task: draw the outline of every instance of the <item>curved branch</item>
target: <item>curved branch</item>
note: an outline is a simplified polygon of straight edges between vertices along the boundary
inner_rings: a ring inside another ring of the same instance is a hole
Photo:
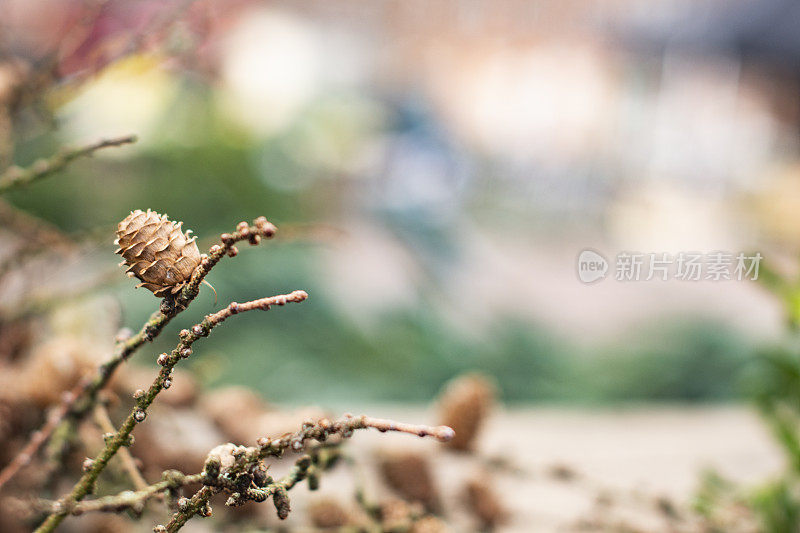
[[[134,143],[138,140],[135,134],[123,137],[104,140],[83,147],[63,150],[47,159],[39,159],[29,167],[23,168],[16,166],[12,166],[0,174],[0,194],[33,182],[48,176],[65,168],[69,163],[78,158],[88,156],[101,149]]]
[[[129,509],[140,511],[146,502],[165,491],[196,483],[202,482],[204,474],[185,475],[177,471],[171,470],[163,473],[161,481],[144,487],[137,491],[124,491],[115,495],[101,497],[93,500],[80,502],[71,507],[68,513],[75,516],[90,512],[104,512],[117,513]],[[43,510],[49,513],[58,512],[61,508],[61,503],[57,501],[45,501],[38,504]]]

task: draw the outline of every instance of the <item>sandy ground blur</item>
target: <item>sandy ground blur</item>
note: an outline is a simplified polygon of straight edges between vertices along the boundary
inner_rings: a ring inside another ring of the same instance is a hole
[[[753,411],[743,407],[713,407],[709,408],[644,408],[621,411],[585,411],[539,410],[510,412],[497,417],[492,422],[484,442],[490,455],[508,450],[528,475],[515,479],[505,476],[499,479],[499,487],[506,495],[514,517],[508,531],[531,531],[531,525],[536,524],[536,530],[569,529],[576,519],[591,513],[598,494],[606,494],[620,504],[619,515],[644,530],[664,530],[667,526],[647,499],[668,498],[680,507],[687,506],[697,488],[701,470],[711,467],[730,480],[753,485],[782,469],[782,457],[765,427]],[[577,478],[572,482],[556,483],[548,473],[558,464],[573,470]]]

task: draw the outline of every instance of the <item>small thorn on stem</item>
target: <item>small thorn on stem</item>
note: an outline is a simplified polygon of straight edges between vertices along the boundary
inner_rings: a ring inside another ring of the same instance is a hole
[[[214,292],[215,298],[214,304],[216,305],[218,302],[218,298],[217,293],[214,287],[208,281],[204,279],[202,282],[205,286],[206,285],[211,288],[212,291]]]

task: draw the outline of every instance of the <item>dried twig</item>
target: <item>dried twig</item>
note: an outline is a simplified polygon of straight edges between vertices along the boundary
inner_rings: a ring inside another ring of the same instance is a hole
[[[186,475],[174,470],[170,470],[162,473],[162,480],[152,485],[148,485],[137,491],[124,491],[118,494],[81,502],[74,505],[70,510],[70,514],[79,515],[90,512],[108,512],[115,513],[130,509],[138,512],[143,509],[145,502],[160,495],[167,490],[176,489],[183,486],[201,482],[204,477],[204,473],[192,475]],[[60,505],[59,502],[47,501],[40,501],[35,505],[43,511],[48,513],[57,512]]]
[[[167,526],[158,525],[153,528],[154,533],[173,533],[181,529],[186,523],[190,519],[196,515],[208,515],[207,510],[209,506],[209,500],[215,493],[215,488],[208,486],[204,486],[199,490],[189,499],[182,502],[183,506],[173,516]]]
[[[118,451],[123,466],[136,489],[140,490],[144,489],[148,486],[147,482],[139,470],[133,457],[128,449],[124,447]],[[107,410],[103,403],[98,403],[95,407],[95,419],[98,426],[104,433],[104,440],[113,437],[115,429]]]
[[[53,531],[63,520],[73,506],[91,492],[97,479],[110,460],[122,446],[130,445],[130,437],[137,423],[144,421],[149,407],[160,392],[169,386],[173,369],[180,360],[191,356],[193,342],[208,335],[211,330],[231,316],[240,312],[259,309],[267,310],[273,305],[283,305],[289,302],[301,302],[309,296],[303,291],[295,291],[290,294],[264,298],[241,304],[233,303],[216,313],[206,316],[204,320],[191,328],[180,332],[181,340],[171,354],[164,353],[159,356],[158,362],[162,367],[158,375],[147,391],[139,390],[135,395],[136,405],[115,434],[106,440],[105,448],[93,459],[88,459],[84,463],[84,473],[68,495],[59,500],[57,512],[52,513],[36,531],[40,533]]]
[[[108,147],[118,146],[136,142],[137,138],[133,135],[100,141],[83,147],[63,150],[47,159],[40,159],[27,168],[12,166],[0,175],[0,194],[21,186],[38,180],[63,169],[72,161],[78,158],[91,155],[98,150]]]

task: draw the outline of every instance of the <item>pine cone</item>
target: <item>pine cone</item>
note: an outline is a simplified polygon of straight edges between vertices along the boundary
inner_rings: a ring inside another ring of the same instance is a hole
[[[161,215],[148,209],[146,213],[140,210],[134,211],[118,224],[116,244],[120,246],[116,253],[123,255],[124,261],[120,264],[129,266],[126,272],[142,281],[137,287],[144,287],[153,292],[156,297],[163,297],[178,293],[188,281],[201,260],[200,253],[194,238],[189,236],[191,230],[183,233],[181,229],[182,222],[171,222],[166,215]]]
[[[445,444],[452,450],[468,452],[474,449],[479,432],[492,408],[495,401],[496,391],[496,386],[490,378],[479,373],[461,375],[448,383],[441,394],[439,399],[440,423],[452,427],[456,436]]]
[[[323,499],[317,501],[309,506],[308,513],[312,524],[319,528],[324,529],[342,528],[348,524],[349,520],[348,511],[334,499]]]
[[[427,457],[418,452],[385,452],[380,459],[379,465],[382,476],[387,485],[409,502],[417,502],[423,505],[428,511],[437,512],[441,509],[441,498],[433,476],[431,465]]]
[[[475,478],[468,481],[463,489],[464,501],[467,507],[480,524],[480,529],[486,531],[491,531],[508,520],[508,513],[499,496],[494,489],[485,476],[479,478]]]

